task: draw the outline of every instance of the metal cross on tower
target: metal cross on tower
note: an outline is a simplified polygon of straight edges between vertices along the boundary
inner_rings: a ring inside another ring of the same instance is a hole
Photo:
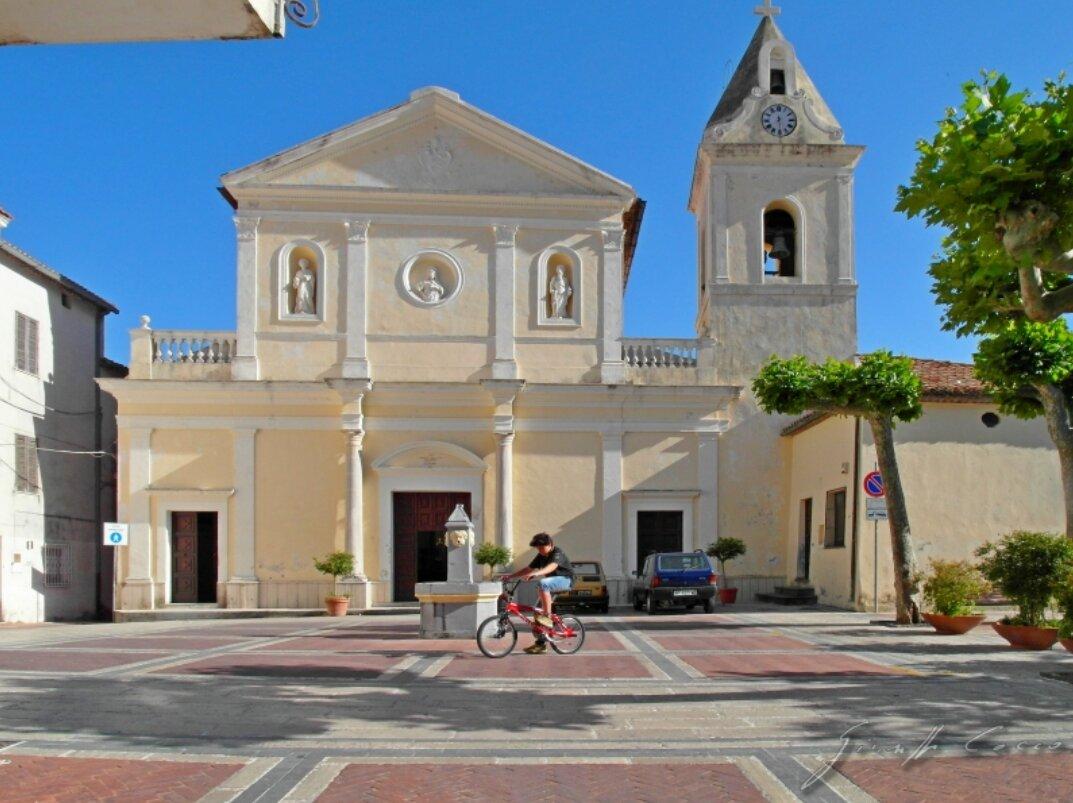
[[[782,8],[772,5],[772,0],[764,0],[764,5],[755,7],[754,12],[755,14],[772,18],[780,14]]]

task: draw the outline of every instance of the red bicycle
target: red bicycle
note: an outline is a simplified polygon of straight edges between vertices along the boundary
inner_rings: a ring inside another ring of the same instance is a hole
[[[552,614],[553,627],[547,627],[528,617],[541,612],[536,608],[516,602],[513,597],[521,579],[512,582],[504,582],[504,590],[500,598],[504,604],[500,613],[483,621],[477,631],[477,643],[482,653],[489,658],[501,658],[511,654],[517,642],[518,632],[512,617],[522,620],[535,635],[542,635],[558,654],[574,654],[581,648],[585,638],[584,626],[576,617]]]

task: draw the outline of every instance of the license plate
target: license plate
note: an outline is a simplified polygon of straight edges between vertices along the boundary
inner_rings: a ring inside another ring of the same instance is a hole
[[[589,590],[577,590],[572,593],[576,596],[591,596],[592,592]]]
[[[673,592],[673,596],[695,596],[697,592],[692,589],[686,589],[684,590],[676,590]]]

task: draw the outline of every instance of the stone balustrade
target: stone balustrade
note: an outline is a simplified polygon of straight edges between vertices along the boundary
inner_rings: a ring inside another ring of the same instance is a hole
[[[699,341],[695,339],[653,339],[625,338],[622,340],[623,360],[627,367],[648,368],[697,368]]]
[[[237,334],[232,331],[178,330],[155,330],[150,328],[148,317],[143,315],[142,327],[131,331],[131,350],[130,379],[193,379],[214,380],[229,379],[231,375],[231,363],[237,349]]]

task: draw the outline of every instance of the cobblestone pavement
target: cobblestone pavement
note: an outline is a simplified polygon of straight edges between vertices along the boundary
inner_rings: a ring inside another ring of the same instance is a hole
[[[1057,648],[1047,653],[1013,652],[986,625],[963,637],[940,637],[923,628],[892,628],[871,622],[868,614],[735,605],[731,614],[581,616],[590,632],[580,654],[528,656],[519,651],[504,660],[486,659],[469,640],[420,641],[414,615],[51,626],[0,631],[0,798],[7,800],[623,800],[729,799],[736,800],[1073,800],[1073,684],[1043,676],[1073,671],[1073,655]]]

